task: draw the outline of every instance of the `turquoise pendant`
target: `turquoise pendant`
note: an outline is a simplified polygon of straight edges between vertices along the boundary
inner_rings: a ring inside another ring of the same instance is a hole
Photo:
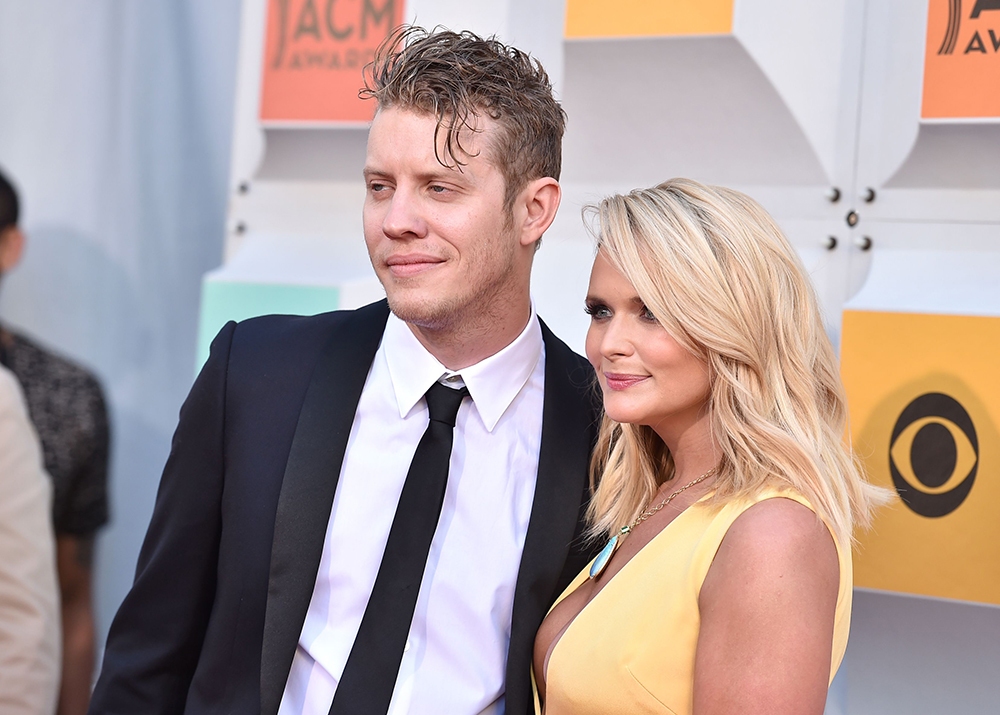
[[[597,556],[592,564],[589,574],[589,578],[593,580],[599,577],[605,570],[616,550],[622,537],[630,531],[629,527],[623,527],[619,533],[611,537],[605,546]]]

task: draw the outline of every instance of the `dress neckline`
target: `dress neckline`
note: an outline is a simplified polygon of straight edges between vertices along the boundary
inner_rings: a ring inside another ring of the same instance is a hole
[[[547,693],[549,684],[549,665],[555,653],[557,647],[571,627],[584,613],[597,598],[644,552],[676,523],[680,519],[694,507],[700,504],[708,498],[716,491],[712,488],[678,514],[633,555],[630,559],[591,596],[584,605],[560,631],[550,645],[543,661],[543,671],[542,675]],[[548,612],[550,612],[563,601],[578,589],[582,585],[582,581],[570,592],[565,594],[556,601]],[[581,573],[588,573],[594,558],[584,568]]]

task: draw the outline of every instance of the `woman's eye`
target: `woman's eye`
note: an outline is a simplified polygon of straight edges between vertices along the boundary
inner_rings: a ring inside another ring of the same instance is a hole
[[[647,320],[653,322],[657,322],[656,318],[648,308],[643,304],[640,316],[643,320]]]
[[[610,317],[611,313],[609,309],[605,306],[600,304],[586,304],[584,310],[593,320],[598,320]]]

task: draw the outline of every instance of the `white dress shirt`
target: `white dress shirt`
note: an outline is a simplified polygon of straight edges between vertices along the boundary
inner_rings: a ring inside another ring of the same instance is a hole
[[[54,712],[60,679],[61,657],[59,597],[56,580],[54,535],[51,520],[51,483],[44,471],[40,444],[29,419],[20,387],[12,373],[0,366],[0,713],[7,715],[36,715]]]
[[[526,328],[507,348],[456,375],[448,371],[418,341],[406,324],[391,314],[360,398],[337,488],[317,578],[279,710],[279,715],[327,715],[358,630],[377,574],[409,465],[429,421],[424,394],[436,380],[451,387],[468,386],[472,400],[464,400],[457,417],[448,480],[441,516],[432,542],[389,711],[389,715],[503,715],[505,673],[515,585],[533,500],[541,436],[544,383],[544,347],[539,323],[533,311]]]

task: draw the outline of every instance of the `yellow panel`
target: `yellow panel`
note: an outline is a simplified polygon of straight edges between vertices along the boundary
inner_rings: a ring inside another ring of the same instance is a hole
[[[707,35],[728,34],[732,32],[734,0],[567,0],[566,38],[601,38],[631,36],[636,37],[686,35]]]
[[[995,604],[1000,604],[1000,441],[997,425],[1000,421],[1000,318],[985,317],[845,311],[842,338],[842,370],[850,407],[852,437],[873,482],[892,489],[899,498],[878,513],[873,532],[861,535],[861,545],[855,557],[855,583],[862,587]]]

